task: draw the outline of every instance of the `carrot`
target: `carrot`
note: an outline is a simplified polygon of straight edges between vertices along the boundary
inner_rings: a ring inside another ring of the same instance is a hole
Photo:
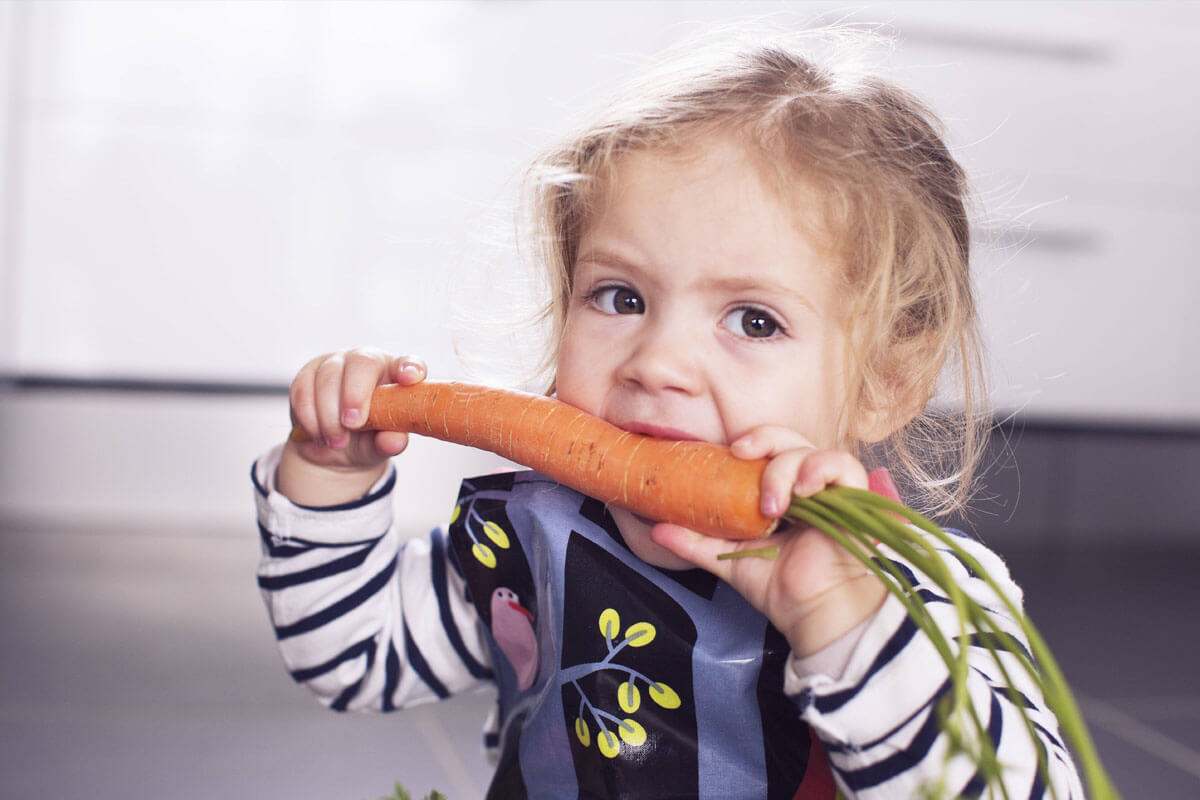
[[[454,382],[427,381],[410,386],[386,385],[374,390],[365,427],[414,433],[491,451],[538,471],[559,482],[592,497],[657,521],[672,522],[712,536],[730,539],[752,539],[768,535],[775,530],[778,521],[764,516],[759,509],[761,479],[767,460],[737,460],[725,446],[695,441],[669,441],[627,432],[574,407],[545,396]]]

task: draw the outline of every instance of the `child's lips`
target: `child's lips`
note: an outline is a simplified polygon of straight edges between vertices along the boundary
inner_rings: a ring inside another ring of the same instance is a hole
[[[701,437],[696,436],[680,429],[665,426],[636,422],[623,422],[616,425],[626,431],[661,439],[680,441],[700,441]]]

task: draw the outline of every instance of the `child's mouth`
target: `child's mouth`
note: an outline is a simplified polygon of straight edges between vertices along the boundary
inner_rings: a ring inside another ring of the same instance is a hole
[[[680,441],[699,441],[701,438],[680,429],[670,427],[637,422],[618,423],[618,427],[630,432],[661,439]]]

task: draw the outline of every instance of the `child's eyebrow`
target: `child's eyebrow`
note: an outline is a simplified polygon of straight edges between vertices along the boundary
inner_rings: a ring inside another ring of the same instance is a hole
[[[720,291],[734,294],[750,292],[772,296],[783,296],[790,300],[803,305],[816,314],[821,314],[818,306],[806,295],[787,285],[772,280],[750,276],[733,276],[725,278],[711,278],[701,281],[702,286]]]
[[[608,250],[595,248],[591,248],[578,254],[576,258],[576,264],[587,263],[636,271],[642,271],[634,263]]]

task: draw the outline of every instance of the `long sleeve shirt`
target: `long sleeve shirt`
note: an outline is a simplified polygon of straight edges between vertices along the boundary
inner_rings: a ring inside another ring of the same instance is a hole
[[[971,759],[949,755],[950,740],[940,729],[936,703],[950,691],[949,671],[936,651],[893,597],[847,641],[837,667],[828,670],[829,659],[795,660],[785,639],[729,585],[700,570],[670,571],[647,565],[630,552],[604,505],[533,472],[504,473],[465,480],[448,526],[402,542],[391,514],[395,475],[387,476],[360,500],[337,507],[307,508],[293,504],[271,488],[278,451],[257,462],[254,477],[263,550],[259,581],[287,669],[334,710],[394,710],[484,686],[495,687],[498,706],[483,735],[498,764],[488,798],[598,797],[833,798],[835,781],[848,798],[910,798],[929,788],[941,796],[977,796],[983,788]],[[1007,662],[1039,737],[1032,742],[985,643],[970,640],[968,691],[1005,768],[1004,779],[1011,797],[1042,797],[1048,788],[1036,769],[1038,747],[1048,753],[1049,778],[1059,798],[1083,797],[1074,767],[1037,689]],[[961,587],[1001,618],[1013,637],[999,646],[1002,661],[1025,644],[989,586],[948,555]],[[924,577],[898,559],[944,631],[956,631],[957,615]],[[963,541],[1010,597],[1021,598],[998,557],[975,542]]]

